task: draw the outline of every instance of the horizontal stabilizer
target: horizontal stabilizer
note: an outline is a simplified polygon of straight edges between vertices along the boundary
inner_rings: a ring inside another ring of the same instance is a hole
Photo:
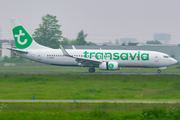
[[[23,53],[27,53],[26,54],[29,52],[23,50],[11,48],[5,48],[12,51]]]

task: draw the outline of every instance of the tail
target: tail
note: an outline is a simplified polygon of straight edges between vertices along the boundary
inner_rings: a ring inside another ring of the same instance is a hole
[[[35,41],[23,27],[19,22],[17,19],[10,19],[11,24],[12,28],[12,30],[16,46],[17,49],[50,49],[50,48],[43,46],[35,42]]]

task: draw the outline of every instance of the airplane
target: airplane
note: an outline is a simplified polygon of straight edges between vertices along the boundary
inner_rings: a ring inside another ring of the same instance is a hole
[[[177,60],[164,53],[155,51],[133,50],[103,50],[100,48],[99,50],[91,49],[77,49],[73,46],[72,45],[73,49],[66,49],[61,45],[60,44],[60,49],[54,49],[38,44],[29,34],[19,22],[17,19],[10,19],[13,34],[16,46],[16,48],[6,48],[12,51],[18,56],[34,61],[47,64],[61,66],[75,66],[90,67],[89,70],[90,73],[94,73],[96,67],[100,69],[101,70],[120,70],[121,67],[128,67],[149,68],[158,68],[158,73],[161,73],[161,69],[166,69],[167,67],[177,63]]]

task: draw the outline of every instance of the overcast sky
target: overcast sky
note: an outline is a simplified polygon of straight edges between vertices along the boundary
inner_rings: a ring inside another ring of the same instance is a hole
[[[145,42],[148,40],[153,40],[153,34],[158,33],[167,33],[171,34],[171,43],[173,44],[180,43],[180,0],[0,0],[0,25],[1,29],[2,39],[13,39],[9,18],[17,18],[27,31],[32,35],[35,30],[39,25],[42,22],[41,17],[47,14],[55,15],[59,21],[58,24],[62,25],[60,29],[61,29],[63,36],[69,39],[74,39],[77,37],[77,33],[82,30],[89,35],[85,40],[95,42],[107,42],[111,40],[113,42],[117,39],[128,37],[137,38],[137,40],[141,42]]]

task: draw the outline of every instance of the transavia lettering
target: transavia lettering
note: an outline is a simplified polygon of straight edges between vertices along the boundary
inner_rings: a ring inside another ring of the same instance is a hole
[[[118,59],[125,60],[142,60],[144,61],[149,60],[149,53],[140,53],[140,51],[139,51],[136,53],[112,53],[108,52],[108,53],[99,52],[95,53],[96,52],[91,52],[85,51],[84,53],[84,57],[87,58],[91,58],[89,59],[96,58],[98,60],[104,60],[108,59],[113,60],[120,60]]]

